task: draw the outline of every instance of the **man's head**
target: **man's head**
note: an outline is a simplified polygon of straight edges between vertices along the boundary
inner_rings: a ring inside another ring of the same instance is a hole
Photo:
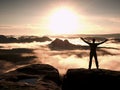
[[[95,43],[95,38],[92,39],[93,43]]]

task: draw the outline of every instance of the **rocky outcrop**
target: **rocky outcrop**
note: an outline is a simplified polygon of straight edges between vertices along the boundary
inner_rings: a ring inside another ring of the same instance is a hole
[[[66,73],[62,78],[57,69],[50,65],[46,64],[33,64],[31,65],[25,66],[1,75],[0,78],[0,90],[89,90],[95,90],[100,89],[98,90],[110,89],[117,90],[119,89],[120,75],[120,71],[115,71],[104,69],[90,69],[92,70],[82,68],[78,69],[68,69],[67,73]]]
[[[0,88],[1,88],[0,90],[61,90],[60,86],[61,84],[60,76],[58,75],[60,75],[57,69],[50,65],[46,64],[34,64],[32,65],[31,65],[23,67],[20,68],[5,74],[1,75],[0,78],[1,79],[0,82]]]
[[[92,70],[86,69],[69,69],[64,77],[63,81],[62,90],[89,90],[87,89],[92,90],[98,90],[96,89],[100,90],[109,89],[116,90],[118,89],[120,84],[119,85],[120,79],[120,71],[115,71],[103,69],[90,69]]]
[[[80,45],[75,45],[71,43],[67,40],[62,40],[57,38],[49,44],[49,48],[53,50],[67,50],[76,49],[80,48]]]

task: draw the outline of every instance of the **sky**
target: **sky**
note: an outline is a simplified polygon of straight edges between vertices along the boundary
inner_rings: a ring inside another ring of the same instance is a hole
[[[0,0],[0,34],[11,35],[40,35],[59,34],[103,34],[116,33],[120,33],[120,7],[120,0]]]

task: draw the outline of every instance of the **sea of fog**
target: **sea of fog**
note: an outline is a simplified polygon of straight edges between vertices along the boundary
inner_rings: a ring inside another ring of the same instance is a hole
[[[16,68],[24,66],[29,64],[38,63],[49,64],[53,66],[58,69],[61,74],[64,74],[68,69],[73,68],[88,68],[89,60],[89,50],[87,49],[82,49],[64,50],[52,50],[48,47],[48,43],[49,44],[57,38],[63,40],[67,39],[70,43],[77,45],[85,46],[89,46],[81,40],[79,36],[74,36],[76,37],[71,36],[67,37],[59,36],[52,36],[48,38],[50,38],[53,40],[51,41],[39,42],[21,43],[1,43],[0,45],[0,49],[4,50],[6,52],[5,50],[7,50],[7,55],[9,56],[4,56],[9,58],[6,59],[8,60],[2,60],[2,58],[0,58],[0,65],[1,67],[0,72],[8,72],[8,71],[16,69]],[[111,36],[113,37],[107,37],[109,40],[105,43],[102,44],[98,47],[102,47],[101,49],[97,51],[98,55],[99,67],[102,69],[106,69],[115,70],[119,71],[120,69],[120,42],[114,42],[114,38],[116,37]],[[31,56],[35,56],[35,58],[30,57],[27,59],[23,58],[19,59],[15,60],[15,62],[13,59],[17,59],[16,55],[19,55],[16,53],[14,53],[15,56],[16,58],[14,58],[14,56],[11,57],[10,55],[12,55],[13,51],[11,50],[16,49],[27,49],[32,50],[31,52],[26,50],[26,51],[23,50],[21,53],[19,52],[20,57],[25,56],[23,57]],[[92,68],[96,68],[94,60],[94,58],[93,57]],[[18,60],[20,61],[18,62],[17,60]]]

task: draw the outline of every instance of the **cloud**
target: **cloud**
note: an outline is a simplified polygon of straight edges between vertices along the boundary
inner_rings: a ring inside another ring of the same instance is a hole
[[[37,49],[35,52],[38,58],[38,64],[40,60],[40,62],[49,64],[57,68],[61,74],[63,74],[70,68],[88,68],[89,60],[89,50],[83,49],[85,50],[62,50],[58,51],[54,50],[50,50],[47,46],[45,48],[44,46],[44,50],[41,46],[38,51]],[[98,50],[98,58],[100,66],[100,68],[102,68],[114,70],[120,70],[119,64],[120,62],[118,61],[119,59],[119,54],[120,56],[119,50],[115,48],[116,49],[112,48],[108,47],[108,48],[106,47],[105,49],[105,47]],[[96,68],[95,62],[94,61],[94,57],[93,60],[92,68]]]
[[[103,68],[108,69],[115,70],[119,71],[120,69],[120,65],[119,67],[120,63],[119,61],[120,59],[119,55],[116,56],[116,55],[113,56],[100,56],[99,59],[100,63],[100,67]]]
[[[4,72],[5,71],[17,68],[18,66],[27,65],[25,64],[35,63],[36,62],[35,59],[37,58],[34,54],[33,49],[21,48],[15,48],[13,49],[0,49],[0,66],[1,66],[0,70],[0,74]]]
[[[9,25],[0,25],[0,29],[4,29],[13,28],[13,26]]]
[[[84,18],[83,17],[84,20],[83,26],[84,24],[84,26],[81,31],[82,32],[88,33],[86,32],[93,33],[94,32],[99,34],[104,33],[120,33],[119,31],[120,19],[119,17],[109,16],[102,16],[96,15],[98,16],[92,15],[87,15],[83,16]]]
[[[48,46],[47,45],[51,42],[43,43],[38,43],[32,42],[34,43],[29,43],[21,44],[23,43],[15,44],[5,44],[6,48],[8,47],[12,48],[10,50],[8,49],[4,50],[6,51],[1,51],[2,54],[4,53],[6,54],[5,55],[1,55],[1,58],[8,59],[6,60],[0,60],[2,65],[2,63],[8,65],[7,68],[10,66],[11,67],[18,64],[25,65],[31,63],[44,63],[49,64],[53,66],[59,70],[61,74],[63,74],[70,68],[88,68],[89,60],[89,50],[85,48],[84,49],[70,50],[50,50]],[[120,70],[120,61],[119,63],[120,57],[120,53],[118,47],[119,49],[120,45],[115,43],[107,42],[109,43],[103,44],[103,45],[98,52],[98,57],[100,68],[107,69],[116,70]],[[93,59],[92,68],[96,68],[95,62],[94,61],[94,57]],[[6,53],[11,53],[9,56],[11,55],[13,57],[7,57],[7,55]],[[11,60],[15,61],[14,60],[15,56],[16,57],[15,62],[11,62],[8,61]],[[15,63],[17,62],[18,60],[18,63]],[[36,58],[33,57],[35,56]],[[33,61],[35,62],[30,62]],[[6,70],[5,68],[4,70]]]

